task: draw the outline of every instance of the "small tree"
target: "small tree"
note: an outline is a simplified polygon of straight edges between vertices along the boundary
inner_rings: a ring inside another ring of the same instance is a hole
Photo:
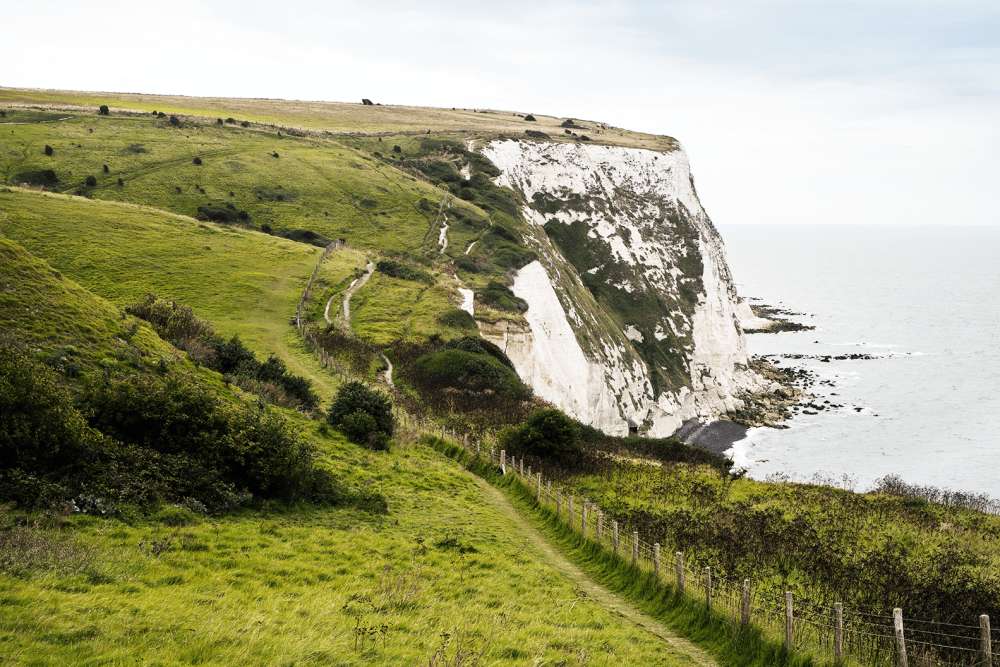
[[[500,444],[509,452],[531,455],[548,458],[559,458],[571,456],[579,453],[579,428],[573,420],[559,410],[551,408],[543,408],[534,411],[523,425],[505,428],[500,434]]]
[[[100,105],[99,110],[99,115],[104,115],[106,116],[110,114],[109,107],[106,105]]]
[[[202,159],[199,157],[194,157],[192,161],[193,164],[198,166],[202,165]]]
[[[109,167],[107,164],[103,164],[102,168],[103,172],[103,173],[108,174],[110,170],[109,171]]]
[[[222,126],[224,123],[223,119],[221,118],[217,118],[216,123],[217,125]]]
[[[178,117],[174,115],[170,115],[168,123],[172,126],[176,127],[180,126],[180,121]]]
[[[96,187],[97,183],[96,177],[92,175],[88,175],[85,179],[85,185],[88,187]]]
[[[46,156],[52,156],[54,152],[53,148],[49,145],[46,144],[44,147],[44,152]]]
[[[367,446],[373,449],[388,449],[389,439],[394,431],[394,422],[390,401],[383,393],[370,389],[360,382],[353,381],[347,383],[340,388],[330,408],[327,419],[330,424],[341,431],[353,442]]]

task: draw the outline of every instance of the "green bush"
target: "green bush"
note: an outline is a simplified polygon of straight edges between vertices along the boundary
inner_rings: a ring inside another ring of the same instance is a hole
[[[40,170],[35,170],[23,171],[15,175],[14,182],[28,185],[44,187],[53,187],[59,184],[59,180],[55,172],[51,169],[44,169]]]
[[[208,323],[196,317],[191,308],[150,294],[144,300],[126,308],[126,312],[149,322],[161,337],[188,353],[193,360],[221,373],[246,391],[250,391],[275,404],[310,411],[318,405],[319,400],[308,379],[289,373],[283,362],[273,354],[262,364],[237,336],[226,340],[216,334]]]
[[[70,502],[80,510],[108,514],[128,505],[150,506],[167,501],[224,511],[260,499],[335,501],[343,495],[328,472],[315,467],[316,452],[279,413],[259,407],[228,403],[192,378],[169,373],[162,375],[105,376],[87,385],[76,402],[59,383],[57,374],[19,349],[0,350],[0,470],[0,495],[26,506],[42,506]]]
[[[85,179],[85,186],[90,187],[96,187],[97,183],[96,177],[92,175],[88,175]]]
[[[462,349],[445,349],[425,354],[416,359],[410,374],[416,384],[429,391],[446,391],[472,393],[487,397],[493,396],[509,400],[522,400],[530,397],[530,392],[513,370],[494,357],[484,353],[469,351]]]
[[[109,115],[110,111],[109,112],[109,107],[106,105],[100,105],[99,108],[99,112],[98,110],[99,115]]]
[[[474,317],[466,311],[459,308],[453,308],[439,315],[437,319],[440,324],[450,327],[460,329],[475,329],[476,325]]]
[[[479,303],[500,310],[511,312],[522,313],[528,311],[528,306],[527,302],[513,294],[511,290],[501,283],[492,280],[486,287],[476,292],[476,298]]]
[[[523,425],[505,428],[500,434],[499,439],[500,445],[510,453],[548,458],[561,459],[577,456],[581,453],[579,437],[579,429],[576,422],[559,410],[551,408],[543,408],[534,411]]]
[[[429,284],[433,282],[432,277],[428,273],[397,261],[389,259],[381,260],[376,264],[376,268],[379,272],[389,276],[401,279],[427,283]]]
[[[394,432],[395,424],[389,399],[382,393],[371,389],[356,380],[345,384],[338,391],[330,408],[327,418],[328,423],[342,432],[353,442],[375,449],[388,449],[389,439]]]

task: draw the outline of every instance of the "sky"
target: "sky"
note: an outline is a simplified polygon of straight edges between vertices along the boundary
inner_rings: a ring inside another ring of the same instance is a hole
[[[69,2],[34,0],[5,7],[0,28],[0,86],[346,101],[367,97],[383,103],[504,109],[589,119],[678,138],[688,152],[702,202],[717,225],[760,223],[1000,224],[996,203],[1000,169],[1000,1],[879,0],[824,2],[805,0],[686,0],[655,2],[495,2],[272,1]]]

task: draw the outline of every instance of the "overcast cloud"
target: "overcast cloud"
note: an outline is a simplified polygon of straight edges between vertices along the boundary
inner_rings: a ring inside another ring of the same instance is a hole
[[[200,95],[350,100],[369,97],[385,103],[498,108],[598,119],[634,129],[674,135],[687,147],[703,201],[716,223],[874,223],[999,224],[996,197],[1000,163],[1000,2],[870,0],[866,2],[753,1],[609,2],[304,2],[75,2],[35,1],[5,7],[0,25],[0,85]]]

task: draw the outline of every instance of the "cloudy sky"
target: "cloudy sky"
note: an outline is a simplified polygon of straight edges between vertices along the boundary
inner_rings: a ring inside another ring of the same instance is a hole
[[[274,1],[66,2],[35,0],[6,6],[0,32],[0,85],[161,93],[344,100],[369,97],[385,103],[500,108],[603,120],[629,128],[676,136],[687,147],[703,202],[717,223],[829,223],[1000,224],[996,206],[1000,177],[1000,3],[995,0],[878,0],[823,2],[804,0],[688,0],[653,2],[404,2]]]

